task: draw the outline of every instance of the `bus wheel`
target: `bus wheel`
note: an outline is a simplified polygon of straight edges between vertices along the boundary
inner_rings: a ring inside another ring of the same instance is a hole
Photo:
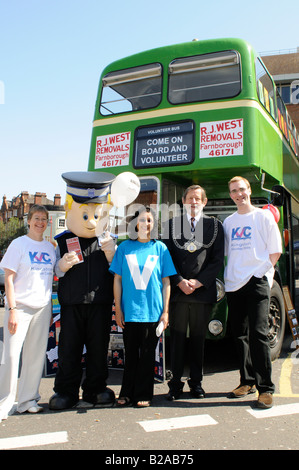
[[[270,342],[271,354],[271,360],[273,361],[278,358],[281,350],[284,337],[285,327],[285,311],[283,295],[280,287],[278,283],[274,280],[270,295],[270,300],[269,319],[268,317],[269,325],[269,332],[268,337]]]

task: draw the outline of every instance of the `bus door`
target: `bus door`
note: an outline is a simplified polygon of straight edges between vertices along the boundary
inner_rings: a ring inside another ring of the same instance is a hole
[[[299,308],[299,228],[299,204],[285,188],[279,185],[275,185],[272,189],[280,194],[278,195],[274,195],[272,201],[277,206],[281,206],[283,210],[283,237],[285,261],[285,275],[282,281],[283,284],[288,286],[293,303],[298,314]]]

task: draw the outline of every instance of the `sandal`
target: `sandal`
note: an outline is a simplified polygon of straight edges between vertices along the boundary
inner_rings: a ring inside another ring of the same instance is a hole
[[[151,402],[149,401],[138,401],[136,404],[136,405],[138,408],[147,407],[151,406]]]
[[[131,406],[132,404],[132,403],[129,397],[119,397],[117,400],[117,406],[120,407],[124,407]]]

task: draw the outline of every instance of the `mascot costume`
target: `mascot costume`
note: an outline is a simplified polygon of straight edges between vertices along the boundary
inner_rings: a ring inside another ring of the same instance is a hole
[[[61,326],[58,349],[58,368],[54,385],[54,394],[50,399],[49,406],[50,410],[61,410],[71,408],[79,403],[79,390],[82,385],[82,400],[94,406],[113,406],[115,399],[114,392],[107,387],[108,369],[107,357],[110,335],[113,299],[113,277],[108,270],[116,249],[115,239],[107,231],[103,238],[97,237],[104,232],[109,218],[109,211],[113,205],[111,194],[114,182],[114,193],[124,195],[131,192],[131,197],[123,202],[123,206],[135,199],[139,192],[140,186],[139,181],[133,173],[124,173],[115,178],[111,173],[87,172],[66,172],[62,176],[67,185],[65,206],[67,230],[56,237],[57,245],[57,259],[55,271],[59,279],[58,288],[58,298],[61,309]],[[82,355],[84,344],[86,348],[86,374],[82,383]],[[124,178],[128,183],[123,184]]]

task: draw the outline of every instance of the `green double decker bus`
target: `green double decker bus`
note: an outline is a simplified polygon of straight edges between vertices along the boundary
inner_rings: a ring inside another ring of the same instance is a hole
[[[141,190],[137,200],[133,204],[154,204],[157,208],[168,207],[177,207],[181,201],[183,190],[191,184],[199,184],[207,190],[208,202],[204,211],[222,221],[236,209],[228,195],[227,183],[232,176],[241,175],[251,182],[254,204],[263,207],[271,202],[279,208],[280,214],[279,225],[284,243],[284,253],[276,267],[275,278],[272,290],[269,317],[272,358],[277,357],[281,348],[286,322],[283,287],[287,285],[294,306],[298,308],[296,293],[299,281],[299,136],[272,78],[259,56],[247,42],[239,39],[218,39],[191,42],[153,49],[118,60],[107,66],[101,74],[96,102],[88,167],[88,171],[105,171],[117,174],[127,171],[135,173],[141,181]],[[228,325],[226,303],[221,275],[218,282],[219,300],[212,313],[209,328],[208,339],[222,339],[227,333]],[[130,211],[129,207],[115,216],[115,232],[124,233],[123,222]]]

